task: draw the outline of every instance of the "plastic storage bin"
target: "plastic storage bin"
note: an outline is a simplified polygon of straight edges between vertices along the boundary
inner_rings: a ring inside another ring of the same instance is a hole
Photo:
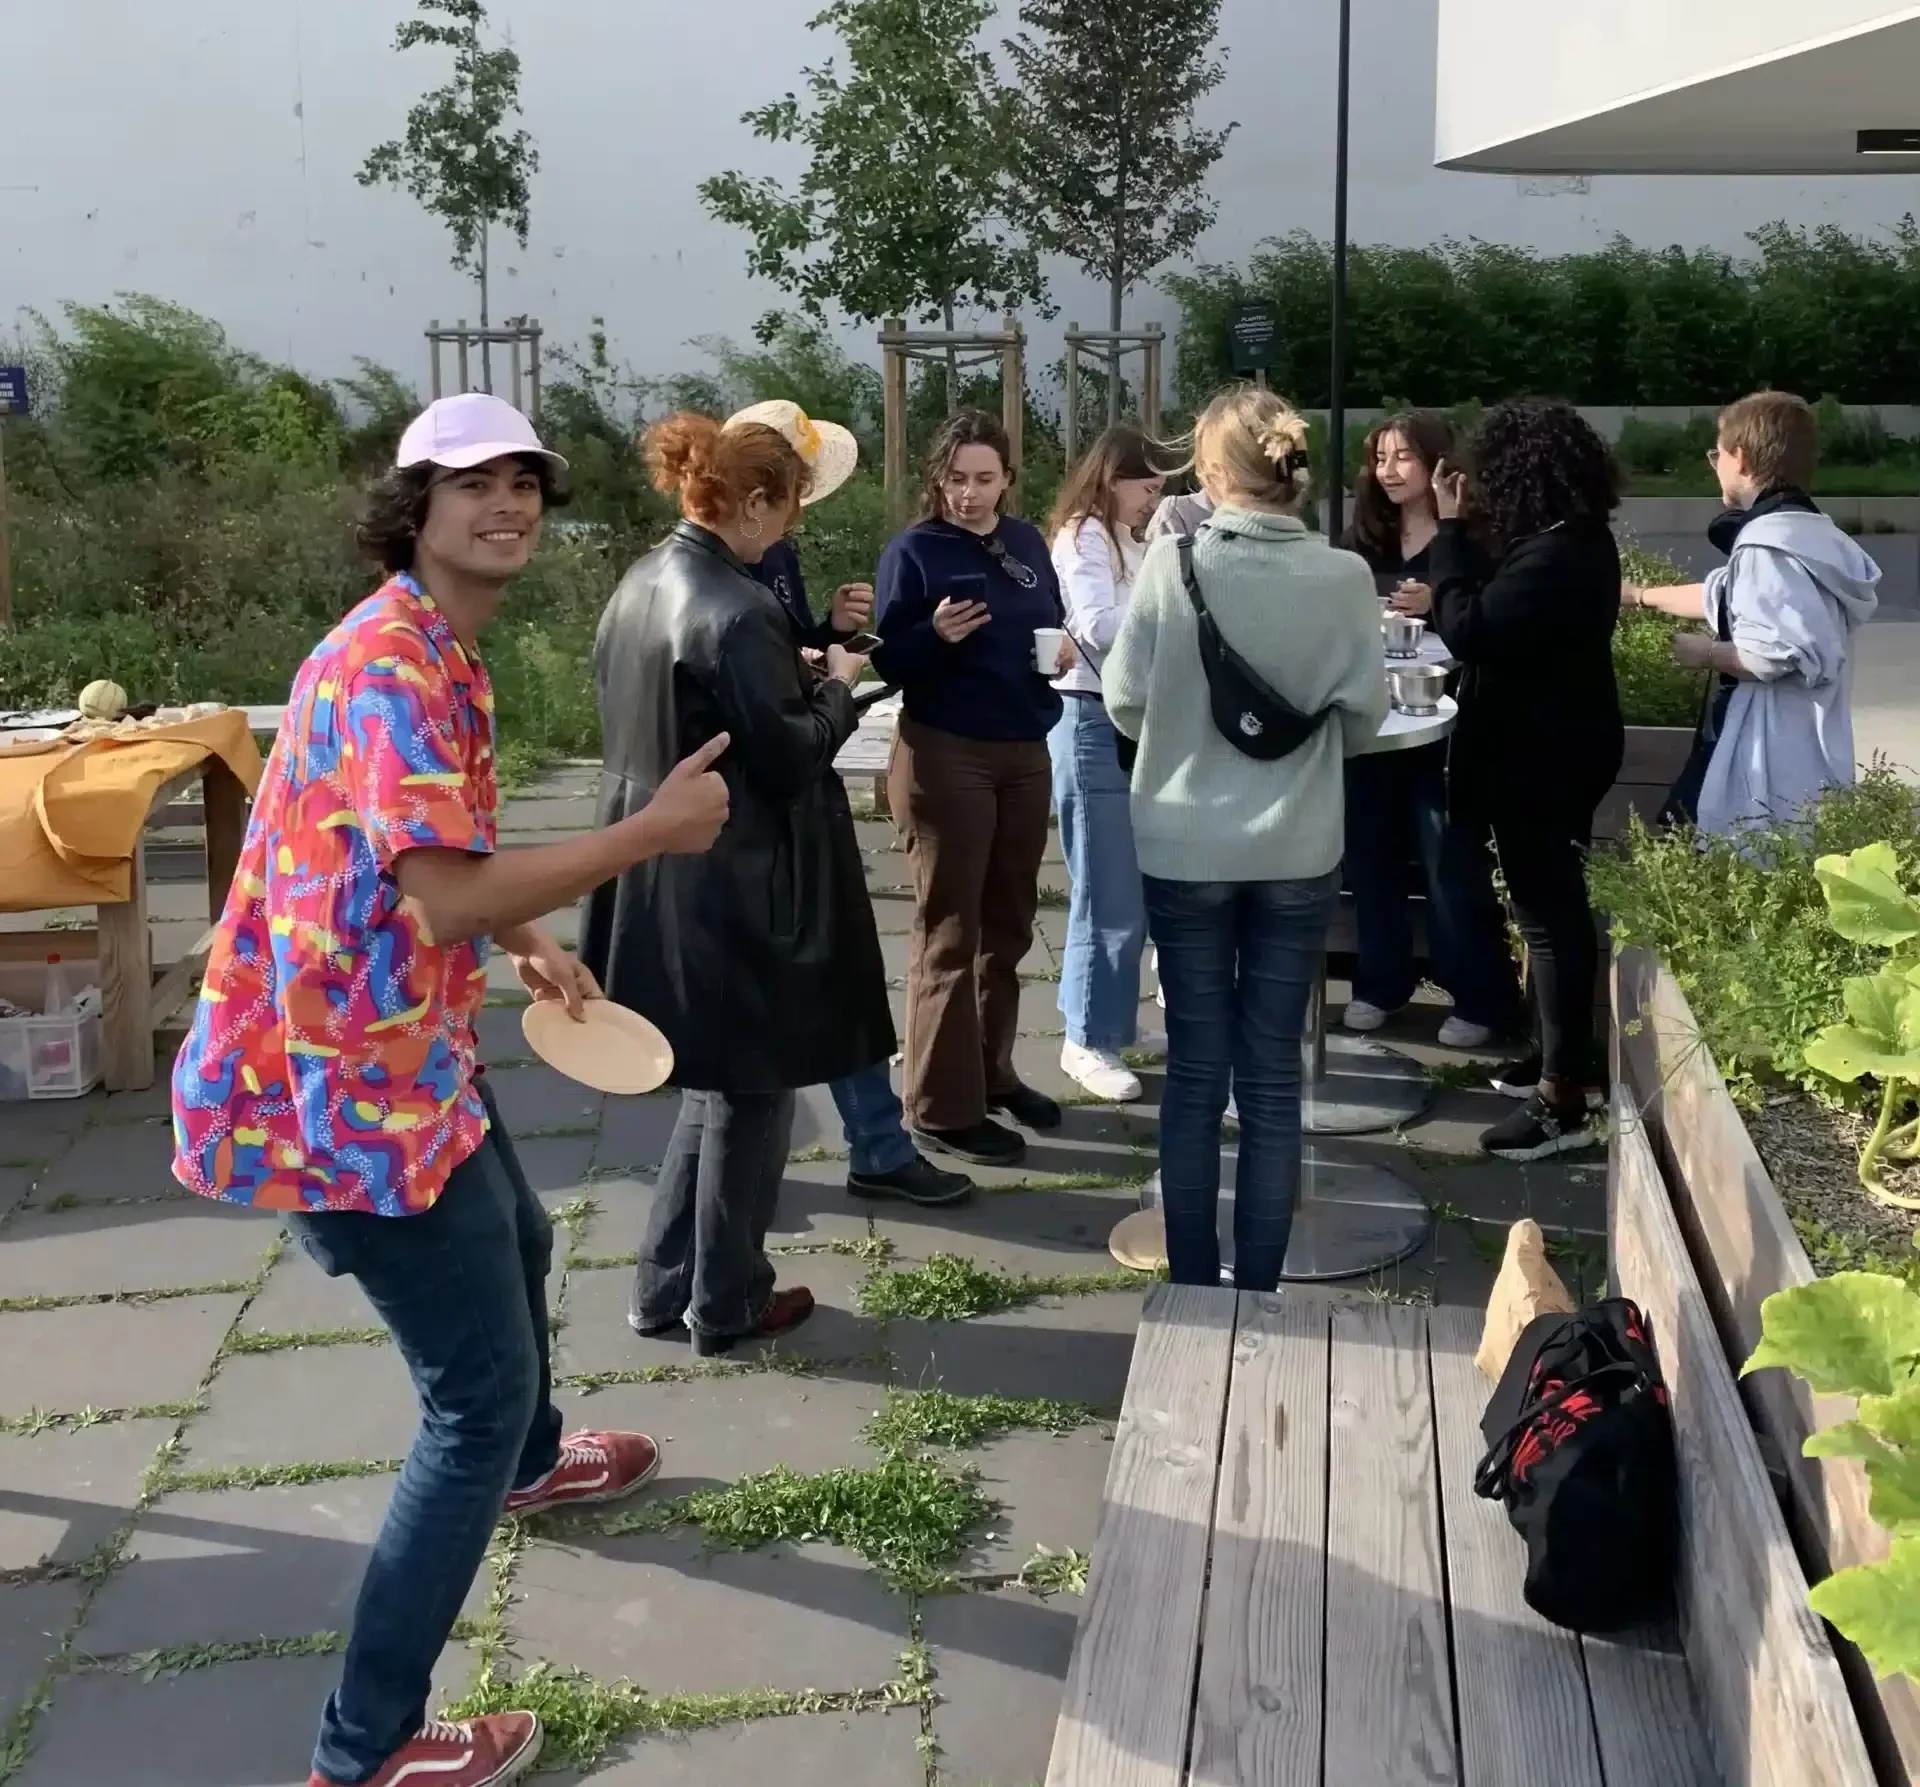
[[[0,1016],[0,1102],[80,1097],[93,1088],[101,1075],[101,1025],[97,994],[84,1010],[56,1016]],[[0,963],[0,996],[31,1011],[40,1008],[45,994],[46,968],[40,963]],[[98,983],[97,962],[88,959],[69,960],[61,957],[73,995]]]

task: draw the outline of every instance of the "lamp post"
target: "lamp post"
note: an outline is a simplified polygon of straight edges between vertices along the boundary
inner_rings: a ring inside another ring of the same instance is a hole
[[[1333,255],[1330,348],[1329,482],[1327,508],[1329,541],[1337,543],[1344,529],[1344,476],[1345,392],[1347,373],[1347,288],[1349,119],[1351,43],[1351,0],[1339,0],[1337,69]]]

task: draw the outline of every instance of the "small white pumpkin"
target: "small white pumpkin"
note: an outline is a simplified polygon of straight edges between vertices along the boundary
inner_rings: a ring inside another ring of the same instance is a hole
[[[125,688],[115,682],[103,679],[92,682],[83,689],[77,703],[80,712],[85,718],[110,721],[120,718],[129,703]]]

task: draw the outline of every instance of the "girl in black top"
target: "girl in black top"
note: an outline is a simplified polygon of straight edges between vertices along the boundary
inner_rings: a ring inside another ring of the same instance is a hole
[[[1345,876],[1356,905],[1357,963],[1344,1023],[1350,1031],[1376,1031],[1410,1001],[1419,983],[1411,925],[1412,868],[1417,862],[1426,894],[1431,977],[1452,996],[1454,1008],[1439,1030],[1441,1043],[1473,1049],[1516,1032],[1520,1016],[1519,990],[1491,880],[1489,854],[1473,832],[1447,822],[1445,741],[1410,751],[1375,752],[1347,759]],[[1432,474],[1455,445],[1451,425],[1430,411],[1410,411],[1388,418],[1368,435],[1356,486],[1354,517],[1343,544],[1367,561],[1393,610],[1427,618],[1432,608],[1429,561],[1438,526]]]
[[[1474,523],[1463,520],[1467,478],[1444,465],[1435,481],[1439,524],[1431,556],[1435,625],[1462,666],[1459,721],[1450,743],[1450,811],[1494,839],[1519,927],[1526,941],[1541,1053],[1501,1069],[1496,1088],[1527,1100],[1525,1108],[1481,1138],[1488,1152],[1517,1161],[1536,1159],[1597,1142],[1586,1093],[1601,1080],[1593,1022],[1598,946],[1583,874],[1594,814],[1618,773],[1625,743],[1610,649],[1621,599],[1620,560],[1608,520],[1618,503],[1617,476],[1607,445],[1573,409],[1559,404],[1514,403],[1489,411],[1472,443]]]

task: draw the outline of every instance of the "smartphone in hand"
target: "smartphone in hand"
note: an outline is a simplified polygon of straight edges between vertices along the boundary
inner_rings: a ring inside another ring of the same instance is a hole
[[[856,633],[842,643],[844,649],[860,656],[869,656],[882,645],[883,641],[879,635],[868,630]]]

